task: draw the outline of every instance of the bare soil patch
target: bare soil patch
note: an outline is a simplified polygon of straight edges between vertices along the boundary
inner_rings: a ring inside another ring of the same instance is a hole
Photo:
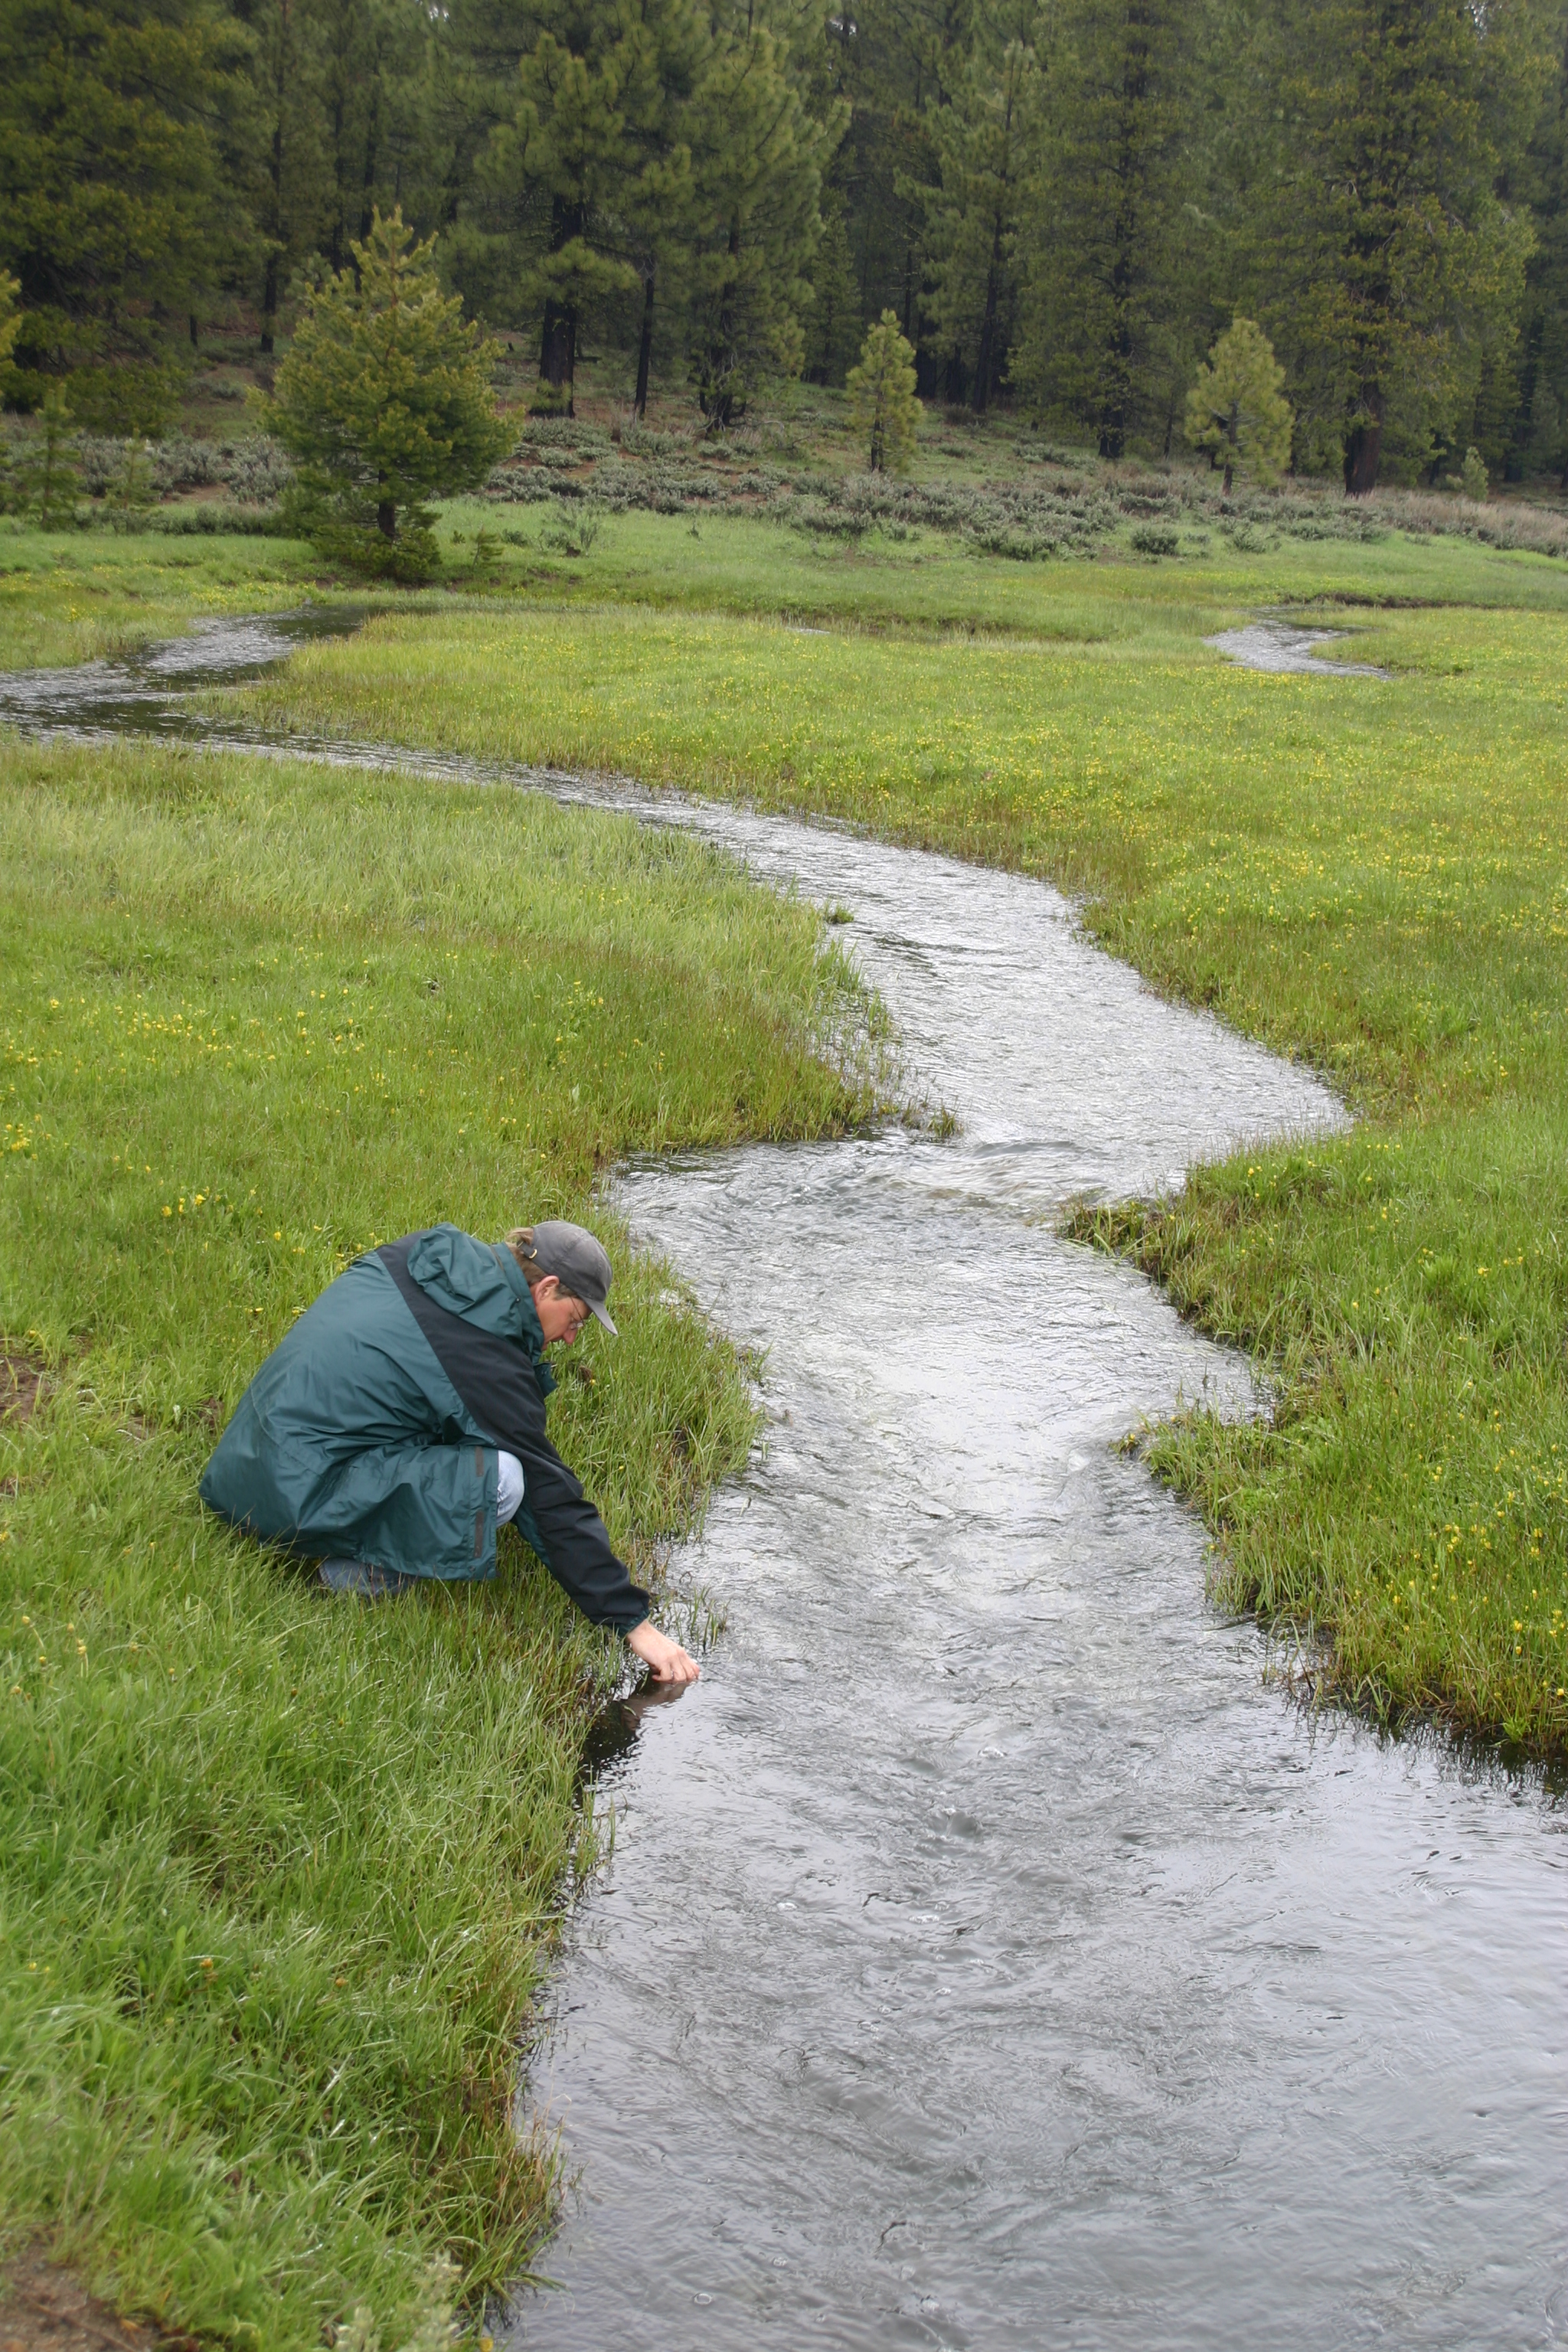
[[[15,1417],[23,1422],[29,1420],[36,1408],[47,1377],[44,1365],[24,1355],[12,1353],[0,1347],[0,1417]]]
[[[182,2352],[182,2347],[195,2347],[195,2339],[184,2336],[170,2337],[121,2317],[85,2290],[68,2272],[47,2262],[35,2251],[17,2256],[0,2270],[0,2352]]]

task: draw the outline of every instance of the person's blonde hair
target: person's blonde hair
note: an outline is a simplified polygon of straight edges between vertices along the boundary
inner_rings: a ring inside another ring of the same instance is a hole
[[[531,1288],[545,1278],[542,1270],[538,1266],[531,1228],[518,1228],[508,1231],[505,1239]]]
[[[506,1244],[511,1250],[531,1290],[551,1276],[538,1265],[532,1228],[520,1228],[510,1231],[505,1237]],[[578,1296],[556,1275],[558,1285],[563,1295],[572,1297]]]

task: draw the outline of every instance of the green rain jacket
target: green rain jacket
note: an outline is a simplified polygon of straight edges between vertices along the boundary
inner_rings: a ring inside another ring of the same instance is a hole
[[[545,1435],[545,1400],[554,1386],[529,1286],[511,1252],[441,1224],[363,1255],[329,1286],[257,1372],[207,1465],[199,1486],[203,1502],[240,1528],[307,1557],[351,1557],[383,1569],[448,1580],[488,1580],[496,1570],[497,1449],[512,1453],[522,1465],[526,1495],[514,1523],[586,1617],[626,1633],[647,1617],[647,1599],[614,1553],[599,1516]]]

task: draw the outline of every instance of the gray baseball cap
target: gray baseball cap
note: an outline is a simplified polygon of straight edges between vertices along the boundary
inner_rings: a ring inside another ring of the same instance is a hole
[[[567,1221],[548,1220],[532,1226],[534,1260],[542,1274],[554,1276],[563,1288],[582,1300],[613,1337],[619,1334],[606,1309],[607,1295],[613,1277],[610,1261],[601,1244],[588,1230]]]

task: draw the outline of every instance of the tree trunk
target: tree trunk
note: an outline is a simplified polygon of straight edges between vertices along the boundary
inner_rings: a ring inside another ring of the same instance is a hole
[[[546,298],[542,332],[539,386],[549,396],[539,404],[547,412],[574,415],[574,394],[578,319],[574,305],[559,303],[552,296]],[[550,253],[558,255],[583,228],[583,208],[554,198]]]
[[[1505,459],[1504,480],[1514,484],[1523,481],[1527,446],[1533,417],[1536,389],[1540,370],[1544,320],[1539,314],[1531,323],[1526,341],[1525,355],[1519,379],[1519,399],[1510,433],[1509,448]]]
[[[1376,488],[1383,425],[1383,396],[1379,385],[1363,387],[1363,403],[1366,414],[1363,421],[1357,424],[1346,436],[1344,454],[1344,493],[1349,497],[1364,497]]]
[[[573,399],[577,319],[574,309],[546,299],[541,347],[540,377],[542,386],[546,386],[553,396],[552,403],[569,417],[574,414]]]
[[[655,292],[655,265],[651,261],[647,265],[644,276],[644,299],[634,401],[634,415],[640,420],[645,418],[650,371]]]
[[[193,311],[189,315],[188,323],[190,342],[193,350],[199,349],[199,325],[196,314]]]
[[[359,239],[363,244],[369,236],[373,225],[374,207],[374,192],[379,155],[379,82],[372,86],[371,104],[366,131],[366,142],[363,177]]]
[[[346,223],[347,194],[344,174],[344,100],[341,81],[335,89],[331,119],[331,132],[334,181],[336,198],[328,242],[328,261],[334,274],[342,268],[343,235]]]
[[[944,364],[940,356],[921,341],[917,334],[910,337],[916,350],[917,396],[923,402],[936,401],[942,396],[944,380]]]
[[[1112,323],[1106,352],[1106,369],[1101,395],[1099,453],[1102,459],[1119,461],[1124,454],[1129,415],[1132,352],[1131,310],[1132,285],[1131,224],[1120,215],[1114,227],[1114,257],[1110,275]]]
[[[395,541],[396,534],[396,509],[395,501],[384,499],[377,504],[376,514],[377,528],[384,538],[390,541]]]
[[[710,426],[726,431],[736,419],[736,404],[731,385],[735,369],[736,322],[734,310],[735,290],[739,281],[738,266],[726,282],[721,294],[718,322],[715,378],[717,385],[708,412]],[[727,248],[731,264],[738,265],[741,245],[741,226],[738,215],[732,216]]]
[[[1235,465],[1238,442],[1238,415],[1234,403],[1226,423],[1226,439],[1222,496],[1228,497],[1232,490]]]
[[[283,117],[287,87],[290,9],[286,0],[280,9],[274,91],[276,110],[268,172],[271,187],[271,222],[272,246],[266,265],[263,295],[263,320],[260,347],[266,356],[274,352],[279,290],[279,250],[282,238]]]
[[[984,415],[992,394],[994,378],[999,372],[995,347],[1005,220],[1003,202],[999,202],[994,219],[993,243],[988,266],[984,310],[982,326],[973,393],[973,409],[976,416]],[[1003,194],[1011,186],[1010,142],[1015,85],[1015,77],[1010,70],[1003,129],[1004,141],[1000,176]]]
[[[979,341],[973,398],[973,413],[978,416],[985,415],[991,392],[994,361],[994,348],[1000,286],[1003,220],[1000,209],[994,219],[992,253],[987,275],[985,302]]]
[[[260,339],[260,348],[263,355],[271,355],[275,350],[276,319],[279,293],[278,253],[275,247],[268,254],[264,275],[262,330]]]

